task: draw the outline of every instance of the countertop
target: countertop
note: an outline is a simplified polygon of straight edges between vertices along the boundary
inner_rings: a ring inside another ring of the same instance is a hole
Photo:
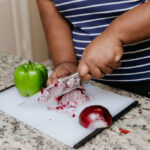
[[[150,150],[150,99],[145,97],[140,96],[132,93],[117,89],[101,84],[92,82],[97,86],[99,86],[102,88],[131,98],[138,101],[139,103],[137,107],[133,109],[113,124],[110,128],[105,130],[87,143],[78,150]],[[10,149],[17,150],[15,149],[22,150],[72,150],[70,148],[60,142],[45,134],[25,124],[6,114],[0,110],[0,150],[12,150]],[[13,79],[13,72],[15,67],[27,61],[18,57],[7,54],[0,54],[0,90],[8,87],[14,84]],[[131,132],[126,134],[120,132],[120,127]],[[48,65],[48,69],[52,68]]]

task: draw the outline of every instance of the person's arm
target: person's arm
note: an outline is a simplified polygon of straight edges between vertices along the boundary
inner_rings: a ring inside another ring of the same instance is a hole
[[[110,73],[115,69],[120,66],[120,60],[123,54],[123,44],[128,44],[137,42],[146,39],[150,38],[150,1],[146,3],[144,3],[133,9],[126,12],[113,21],[105,31],[94,39],[86,48],[84,52],[81,60],[79,64],[78,71],[80,75],[83,79],[88,80],[89,80],[93,77],[97,79],[102,78],[105,74]]]
[[[146,39],[150,38],[150,1],[147,2],[142,4],[137,7],[132,9],[125,13],[120,16],[112,22],[106,31],[107,32],[111,32],[115,36],[121,40],[124,44],[128,44],[133,43]]]
[[[72,35],[70,27],[67,21],[60,15],[53,2],[49,0],[37,0],[37,2],[39,9],[42,21],[46,36],[49,49],[53,63],[55,67],[62,63],[72,63],[76,64],[77,63],[72,40]]]

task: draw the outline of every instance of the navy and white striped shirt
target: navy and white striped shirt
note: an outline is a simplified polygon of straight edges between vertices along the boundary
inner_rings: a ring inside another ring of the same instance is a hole
[[[102,33],[116,17],[129,10],[145,2],[147,0],[54,0],[55,5],[59,11],[72,25],[72,33],[75,51],[78,59],[79,61],[85,48],[94,38]],[[101,80],[107,82],[133,82],[146,81],[150,80],[150,39],[149,39],[136,43],[124,46],[124,54],[121,60],[122,65],[120,68],[113,70],[115,71],[111,74],[107,74],[104,78],[99,80]]]

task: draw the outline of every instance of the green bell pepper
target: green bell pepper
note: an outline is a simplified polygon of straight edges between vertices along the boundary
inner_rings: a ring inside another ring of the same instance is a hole
[[[32,62],[28,62],[30,63],[26,63],[17,67],[14,72],[14,80],[16,87],[21,95],[25,97],[31,96],[40,91],[42,87],[44,87],[46,86],[46,82],[48,78],[48,75],[46,67],[42,64],[36,64]]]

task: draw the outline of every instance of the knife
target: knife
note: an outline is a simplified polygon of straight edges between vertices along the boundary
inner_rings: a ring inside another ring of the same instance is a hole
[[[59,80],[55,83],[44,89],[43,96],[49,98],[47,99],[54,98],[55,98],[63,95],[69,92],[70,92],[75,89],[79,87],[80,87],[81,82],[81,78],[77,72],[73,74],[66,77],[62,79],[63,78],[57,79]]]

